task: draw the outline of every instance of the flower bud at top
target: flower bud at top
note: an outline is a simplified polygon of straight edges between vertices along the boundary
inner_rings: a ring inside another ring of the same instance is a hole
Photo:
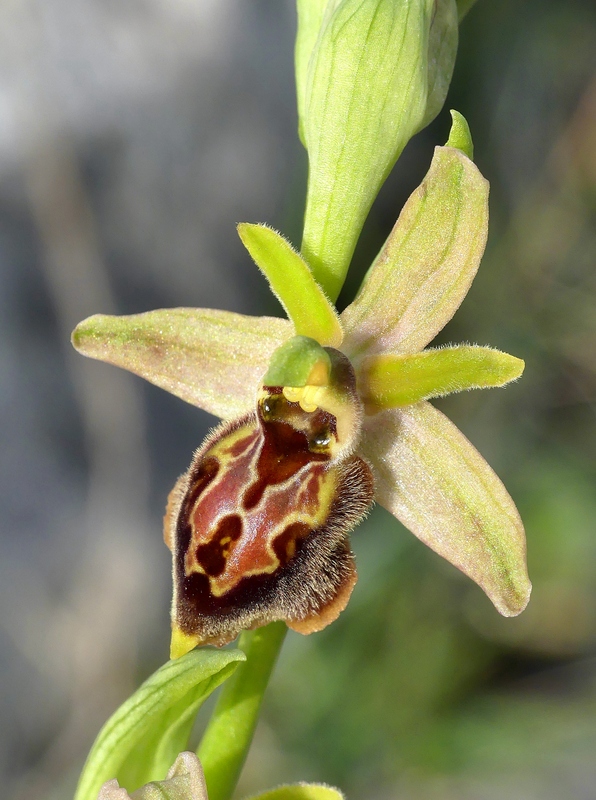
[[[343,285],[356,242],[367,214],[383,182],[409,139],[436,116],[444,101],[451,77],[457,46],[457,8],[454,0],[329,0],[324,9],[320,0],[298,0],[299,26],[296,51],[297,88],[301,135],[309,155],[309,178],[302,253],[320,284],[333,301]]]

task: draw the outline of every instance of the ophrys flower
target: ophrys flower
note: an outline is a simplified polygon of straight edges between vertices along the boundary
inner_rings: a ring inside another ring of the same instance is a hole
[[[530,589],[525,562],[525,536],[515,505],[491,468],[451,422],[428,402],[429,398],[465,389],[502,385],[522,374],[523,362],[496,350],[468,345],[424,350],[461,304],[478,268],[486,241],[488,186],[469,157],[461,150],[456,128],[447,146],[437,148],[428,175],[407,203],[353,303],[339,316],[299,254],[271,229],[254,225],[238,226],[241,237],[284,306],[291,321],[197,309],[172,309],[125,317],[93,316],[78,326],[72,339],[82,353],[127,368],[186,400],[232,422],[212,434],[173,493],[165,531],[174,551],[173,655],[178,656],[199,642],[228,642],[242,629],[280,618],[302,632],[321,629],[345,607],[356,576],[347,536],[370,503],[370,468],[375,498],[423,541],[477,582],[503,615],[516,615],[527,605]],[[283,444],[277,439],[267,472],[259,473],[259,453],[271,446],[273,426],[284,429]],[[295,335],[314,340],[311,351],[291,348]],[[201,504],[201,492],[213,482],[210,510]],[[192,582],[201,584],[200,592],[184,592]],[[303,492],[303,505],[289,503]],[[183,604],[191,598],[196,617]],[[243,469],[238,461],[251,450]],[[312,498],[305,496],[311,479]]]

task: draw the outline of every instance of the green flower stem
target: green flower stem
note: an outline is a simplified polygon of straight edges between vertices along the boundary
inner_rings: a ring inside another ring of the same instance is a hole
[[[204,769],[208,790],[209,800],[229,800],[234,790],[247,755],[257,722],[263,696],[287,631],[285,623],[277,622],[256,630],[243,632],[237,645],[248,657],[225,684],[197,752]]]

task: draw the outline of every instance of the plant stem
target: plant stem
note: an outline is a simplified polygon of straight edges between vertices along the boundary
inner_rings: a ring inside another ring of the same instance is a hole
[[[209,800],[229,800],[234,790],[246,758],[257,722],[264,693],[287,631],[285,623],[275,622],[265,627],[242,633],[237,646],[247,655],[247,660],[239,666],[224,686],[197,752],[204,769],[208,791]]]

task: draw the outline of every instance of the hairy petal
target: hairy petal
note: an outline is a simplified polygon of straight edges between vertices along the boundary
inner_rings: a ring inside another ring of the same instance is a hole
[[[294,323],[296,334],[313,338],[321,344],[339,348],[343,339],[343,331],[335,308],[313,276],[308,265],[283,236],[265,225],[242,223],[238,225],[239,236],[257,265],[268,280],[272,290],[284,308],[290,320]]]
[[[470,577],[481,586],[502,615],[511,616],[519,614],[527,605],[531,589],[526,567],[526,546],[523,526],[515,505],[501,482],[483,458],[463,435],[443,414],[427,402],[401,410],[395,409],[385,411],[366,419],[361,452],[370,462],[376,481],[376,498],[422,541]]]
[[[523,360],[492,348],[467,345],[428,349],[419,353],[407,354],[386,353],[367,357],[362,361],[358,376],[358,384],[361,397],[369,413],[374,413],[383,409],[411,405],[430,398],[466,390],[502,386],[520,377],[524,368]]]
[[[293,326],[287,320],[265,317],[252,317],[219,310],[183,308],[157,310],[129,316],[93,315],[79,324],[72,335],[73,346],[82,354],[129,370],[186,401],[222,418],[231,418],[241,415],[254,406],[256,391],[274,350],[293,334]]]
[[[341,315],[345,333],[344,350],[352,357],[389,350],[408,353],[418,351],[428,344],[452,317],[464,298],[477,271],[485,247],[488,225],[488,184],[472,161],[461,150],[451,147],[437,147],[428,174],[406,203],[395,226],[372,267],[357,298]]]

